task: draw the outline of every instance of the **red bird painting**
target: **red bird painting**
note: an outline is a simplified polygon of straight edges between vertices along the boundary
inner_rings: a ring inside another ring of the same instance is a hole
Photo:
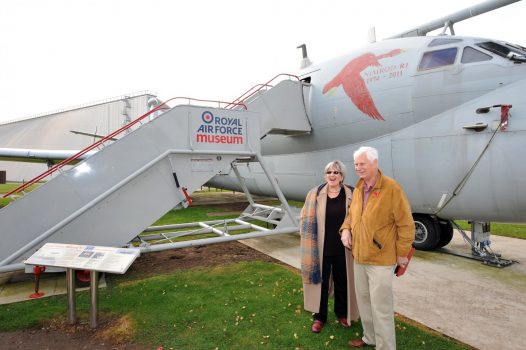
[[[366,53],[350,61],[323,89],[324,94],[342,85],[344,91],[358,109],[373,119],[378,120],[385,120],[377,109],[363,78],[359,74],[368,67],[376,67],[381,66],[379,60],[400,54],[403,50],[396,49],[378,56],[372,53]]]

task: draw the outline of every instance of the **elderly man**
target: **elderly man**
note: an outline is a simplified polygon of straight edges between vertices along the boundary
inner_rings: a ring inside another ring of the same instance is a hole
[[[355,348],[375,345],[377,350],[396,349],[392,283],[395,265],[404,266],[408,263],[407,257],[416,232],[409,203],[400,185],[394,180],[382,174],[378,167],[378,151],[371,147],[361,147],[354,154],[355,172],[360,178],[356,186],[349,209],[343,224],[340,229],[342,242],[346,248],[352,249],[354,260],[354,269],[355,285],[358,307],[364,332],[362,338],[349,341],[349,346]]]

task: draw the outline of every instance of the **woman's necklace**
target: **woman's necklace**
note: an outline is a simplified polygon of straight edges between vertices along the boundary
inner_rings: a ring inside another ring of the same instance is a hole
[[[341,188],[336,189],[338,190],[333,190],[329,189],[328,192],[331,193],[339,193],[341,189]]]

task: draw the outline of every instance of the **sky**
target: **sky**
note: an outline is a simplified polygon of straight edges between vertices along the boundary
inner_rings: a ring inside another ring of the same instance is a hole
[[[18,0],[2,2],[0,13],[0,122],[19,119],[51,111],[146,90],[155,93],[162,101],[177,96],[226,101],[232,100],[256,84],[263,83],[280,73],[297,73],[301,60],[301,51],[295,47],[305,42],[311,62],[321,62],[366,45],[367,32],[375,26],[378,41],[385,38],[479,3],[482,0],[451,0],[433,1],[411,0],[372,0],[366,1],[336,0],[186,0]],[[522,1],[456,24],[455,34],[500,39],[526,46],[526,38],[521,29],[526,13],[526,2]]]

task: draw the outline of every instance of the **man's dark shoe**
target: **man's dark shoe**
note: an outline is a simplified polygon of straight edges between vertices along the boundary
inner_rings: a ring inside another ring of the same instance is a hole
[[[345,328],[351,327],[350,326],[347,321],[347,318],[346,317],[342,317],[338,319],[338,323]]]
[[[354,339],[349,341],[348,344],[351,348],[360,348],[368,346],[374,346],[366,343],[360,338],[361,339]]]
[[[311,329],[313,333],[320,333],[323,328],[324,324],[322,321],[318,320],[314,320],[313,324],[312,325]]]

